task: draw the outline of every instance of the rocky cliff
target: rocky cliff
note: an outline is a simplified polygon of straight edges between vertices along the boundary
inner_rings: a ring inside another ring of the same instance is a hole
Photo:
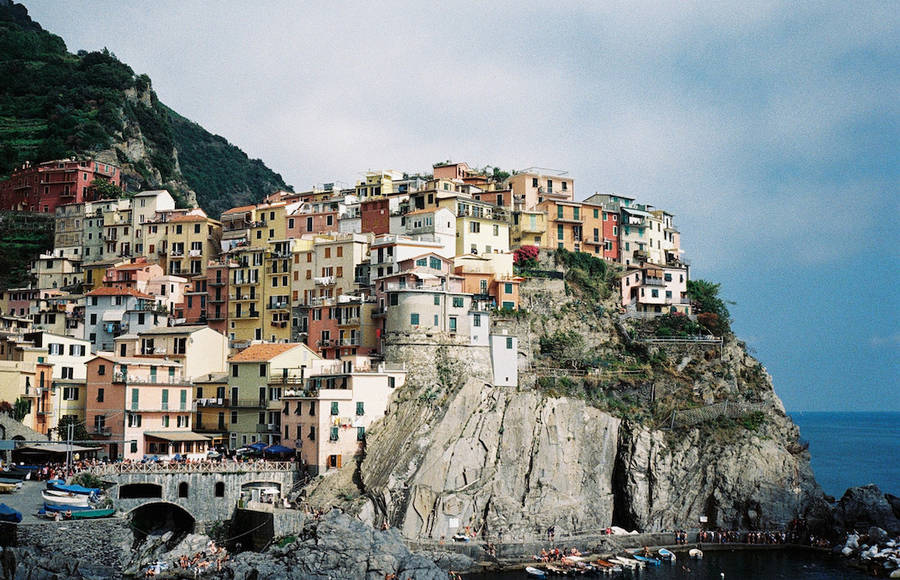
[[[613,274],[592,281],[550,262],[566,273],[566,280],[531,280],[522,285],[522,302],[529,313],[493,322],[520,336],[519,366],[522,379],[518,388],[492,386],[477,372],[478,364],[447,349],[424,347],[417,360],[432,371],[410,372],[406,386],[399,390],[385,419],[368,432],[365,456],[352,476],[324,477],[309,489],[312,504],[340,503],[366,521],[398,527],[408,539],[438,539],[468,528],[490,539],[535,539],[553,524],[558,534],[586,533],[614,525],[646,531],[696,527],[703,515],[710,525],[761,528],[782,526],[799,515],[814,516],[824,503],[796,428],[786,415],[763,367],[731,336],[721,343],[657,343],[640,339],[648,325],[622,319],[607,287]],[[569,341],[554,346],[551,336]],[[400,360],[417,359],[408,351]]]

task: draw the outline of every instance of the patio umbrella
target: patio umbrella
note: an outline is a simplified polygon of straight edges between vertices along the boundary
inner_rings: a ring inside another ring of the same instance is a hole
[[[256,451],[262,451],[266,448],[266,444],[262,442],[257,442],[247,446],[247,447]]]
[[[280,445],[275,444],[264,449],[264,452],[270,454],[287,454],[292,453],[296,450]]]

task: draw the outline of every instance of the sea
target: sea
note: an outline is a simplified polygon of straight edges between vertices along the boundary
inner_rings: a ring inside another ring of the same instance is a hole
[[[875,483],[885,492],[900,495],[900,412],[790,412],[790,416],[800,429],[802,439],[808,441],[815,475],[826,494],[840,498],[849,487]],[[862,572],[850,567],[841,559],[804,551],[773,550],[707,551],[702,561],[684,561],[648,568],[638,573],[626,572],[619,576],[645,579],[700,580],[743,579],[830,580],[860,580],[868,577]],[[528,578],[524,571],[466,575],[466,580],[507,580]]]

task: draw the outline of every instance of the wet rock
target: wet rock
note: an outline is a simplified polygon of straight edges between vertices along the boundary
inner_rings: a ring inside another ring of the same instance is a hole
[[[849,530],[874,526],[885,530],[891,534],[900,534],[900,521],[895,514],[891,504],[878,487],[872,483],[865,486],[849,488],[835,506],[834,515],[836,523],[844,529]]]

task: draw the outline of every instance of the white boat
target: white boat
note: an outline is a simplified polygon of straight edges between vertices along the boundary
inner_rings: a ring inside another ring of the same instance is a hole
[[[547,576],[546,572],[537,568],[529,566],[525,568],[526,573],[530,576],[538,578],[546,578]]]
[[[636,560],[617,556],[617,557],[610,558],[609,562],[610,561],[631,569],[637,568],[641,563]]]
[[[694,548],[689,550],[689,556],[693,559],[702,559],[703,557],[703,553],[700,549],[696,548]]]
[[[674,563],[677,559],[675,554],[669,550],[665,548],[661,548],[657,551],[661,558],[667,560]]]
[[[64,492],[55,492],[51,490],[43,490],[42,493],[43,500],[47,503],[58,505],[67,505],[87,507],[89,506],[89,496],[76,494],[68,494]]]

